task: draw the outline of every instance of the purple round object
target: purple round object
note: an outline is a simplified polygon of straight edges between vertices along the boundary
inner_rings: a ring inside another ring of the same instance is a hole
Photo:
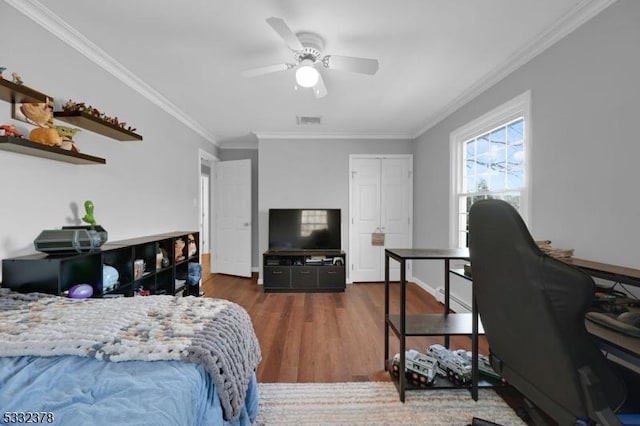
[[[69,290],[68,297],[76,299],[81,299],[90,298],[93,294],[93,287],[88,284],[79,284],[72,286]]]

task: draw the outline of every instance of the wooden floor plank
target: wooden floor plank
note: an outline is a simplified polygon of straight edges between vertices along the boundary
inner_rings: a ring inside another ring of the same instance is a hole
[[[257,277],[243,278],[215,274],[209,276],[203,284],[205,296],[231,300],[243,306],[251,317],[261,346],[263,358],[257,372],[259,382],[331,382],[373,380],[390,380],[384,369],[384,285],[379,283],[360,283],[347,286],[346,292],[337,293],[264,293],[262,287],[257,284]],[[407,287],[407,313],[443,312],[443,306],[431,295],[415,284],[409,283]],[[413,337],[407,339],[407,347],[424,352],[429,344],[444,342],[441,337]],[[470,349],[470,340],[465,337],[451,337],[451,347]],[[399,307],[398,284],[392,286],[390,301],[393,313]],[[389,342],[392,355],[399,350],[398,340],[392,337]],[[486,354],[488,349],[485,341],[481,338],[480,351]]]
[[[389,381],[390,377],[384,368],[384,285],[380,283],[361,283],[349,285],[344,293],[265,293],[257,283],[257,276],[245,278],[214,274],[203,280],[203,290],[206,297],[216,297],[233,301],[244,307],[250,315],[261,346],[263,357],[256,373],[259,382],[281,382],[286,383],[370,381]],[[441,313],[445,309],[435,298],[414,283],[409,283],[407,287],[407,313]],[[441,337],[413,337],[407,339],[407,348],[414,348],[424,352],[428,345],[444,342]],[[498,392],[510,406],[516,408],[522,405],[522,396],[512,388],[504,388]],[[394,283],[390,297],[391,313],[399,311],[399,285]],[[451,340],[451,347],[470,349],[470,339],[455,335]],[[399,342],[393,336],[390,340],[390,350],[392,354],[398,352]],[[480,353],[487,354],[489,349],[485,338],[480,337]]]

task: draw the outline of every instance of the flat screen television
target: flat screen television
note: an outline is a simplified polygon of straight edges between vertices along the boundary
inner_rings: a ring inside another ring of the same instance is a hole
[[[341,209],[316,209],[310,208],[308,209],[269,209],[269,249],[274,250],[341,250]]]

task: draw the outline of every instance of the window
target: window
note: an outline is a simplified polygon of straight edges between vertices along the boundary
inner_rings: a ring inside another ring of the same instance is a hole
[[[452,221],[451,239],[454,246],[461,247],[468,247],[468,213],[473,203],[481,199],[494,198],[502,199],[513,205],[527,223],[530,192],[528,186],[530,180],[528,163],[531,144],[530,92],[527,92],[451,133],[450,137],[452,166],[452,197],[451,201]]]

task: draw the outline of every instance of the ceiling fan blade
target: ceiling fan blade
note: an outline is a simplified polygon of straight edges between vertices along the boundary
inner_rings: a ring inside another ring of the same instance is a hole
[[[266,19],[267,23],[275,30],[291,49],[295,51],[304,49],[299,39],[288,26],[283,19],[275,17],[271,17]]]
[[[285,71],[291,68],[291,64],[284,63],[283,64],[279,64],[266,66],[248,70],[243,71],[242,74],[245,77],[253,77],[274,72]]]
[[[315,86],[312,87],[313,92],[316,98],[321,98],[327,95],[328,93],[327,89],[325,85],[321,74],[319,72],[318,77],[318,81]]]
[[[327,55],[323,60],[327,65],[328,68],[333,69],[353,72],[374,75],[377,71],[379,67],[378,61],[377,59],[373,59],[334,55]]]

